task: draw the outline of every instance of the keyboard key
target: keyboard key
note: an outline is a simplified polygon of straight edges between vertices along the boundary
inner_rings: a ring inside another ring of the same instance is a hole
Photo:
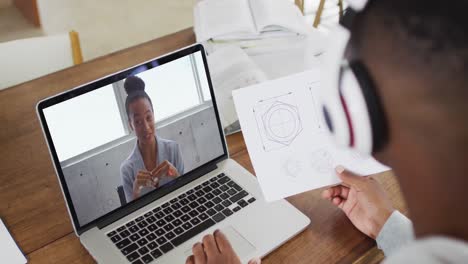
[[[221,213],[219,213],[213,216],[214,221],[219,222],[225,219],[225,216]]]
[[[179,227],[178,227],[174,229],[174,233],[177,235],[179,235],[184,232],[183,228]]]
[[[153,216],[151,216],[147,218],[146,221],[151,224],[152,222],[153,224],[156,220],[157,219]]]
[[[137,225],[134,225],[130,227],[129,230],[131,233],[135,233],[136,232],[140,229]]]
[[[131,263],[134,264],[143,264],[143,262],[139,259],[133,262]]]
[[[127,255],[136,250],[138,247],[136,243],[133,243],[129,245],[120,251],[125,255]]]
[[[111,241],[114,243],[115,243],[121,240],[121,237],[118,235],[114,235],[116,236],[111,237]]]
[[[197,217],[202,221],[203,221],[207,219],[208,219],[208,215],[206,213],[202,213]]]
[[[159,229],[155,232],[157,236],[161,236],[165,234],[163,233],[167,232],[162,228]]]
[[[206,186],[211,182],[208,181],[206,181],[202,183],[202,186]]]
[[[211,182],[216,181],[216,177],[212,177],[209,181]]]
[[[246,191],[242,191],[238,193],[230,198],[230,201],[234,203],[243,198],[249,195],[248,194]]]
[[[163,212],[161,211],[157,212],[153,215],[158,219],[160,219],[164,217],[165,216]]]
[[[226,207],[230,206],[232,203],[231,201],[227,200],[226,200],[222,202],[222,205]]]
[[[179,217],[183,215],[183,213],[179,210],[176,211],[172,214],[176,217]]]
[[[150,233],[150,234],[146,236],[146,238],[148,241],[152,241],[156,239],[156,235],[154,233]]]
[[[199,204],[203,204],[208,201],[203,197],[199,197],[201,198],[197,199],[197,201]]]
[[[194,201],[197,197],[193,194],[190,195],[186,198],[190,201]]]
[[[212,191],[212,188],[208,186],[205,187],[201,189],[206,193],[208,193]]]
[[[205,197],[208,201],[212,200],[215,196],[211,193],[207,193],[205,196]]]
[[[201,222],[198,218],[194,218],[190,220],[190,223],[193,225],[197,225]]]
[[[160,245],[161,245],[167,242],[166,238],[164,237],[160,237],[155,241]]]
[[[214,189],[218,188],[220,185],[219,183],[215,182],[214,182],[210,184],[210,188],[211,187]]]
[[[136,234],[132,234],[130,237],[131,241],[135,241],[141,238],[140,237],[139,235],[135,233]]]
[[[201,190],[199,190],[194,193],[199,197],[203,196],[205,193]]]
[[[218,212],[212,208],[209,209],[209,211],[208,209],[206,213],[210,216],[212,216]]]
[[[178,219],[175,220],[171,223],[175,226],[174,227],[180,226],[182,223],[182,221]]]
[[[223,200],[225,200],[229,198],[229,195],[226,193],[222,193],[219,197]]]
[[[158,227],[154,224],[152,224],[148,226],[148,230],[151,232],[155,231],[157,228]]]
[[[207,210],[208,209],[204,206],[202,205],[200,206],[196,209],[196,210],[201,213]]]
[[[179,246],[180,245],[191,238],[207,229],[215,224],[215,222],[211,219],[209,219],[195,226],[183,234],[175,238],[171,241],[175,246]]]
[[[166,220],[165,222],[162,218],[160,221],[159,219],[156,223],[157,225],[161,227],[165,225],[166,224]]]
[[[179,203],[183,206],[188,204],[189,202],[189,200],[185,198],[183,199],[181,199]]]
[[[179,194],[178,198],[181,199],[185,198],[187,195],[185,193],[180,195]]]
[[[169,231],[175,228],[174,227],[173,225],[169,223],[170,224],[165,225],[164,228],[166,231]]]
[[[224,192],[228,190],[230,188],[226,185],[222,185],[222,187],[221,185],[219,189]]]
[[[143,220],[144,221],[140,221],[137,225],[141,228],[143,228],[147,226],[149,224],[147,222]]]
[[[181,208],[182,212],[186,213],[190,211],[191,210],[190,207],[186,206],[185,206]]]
[[[189,214],[191,217],[195,217],[199,214],[198,211],[194,210],[193,210],[189,212]]]
[[[216,189],[211,192],[215,195],[220,195],[221,193],[222,192],[218,189]]]
[[[150,242],[147,246],[150,250],[152,250],[156,248],[157,248],[157,243],[153,241],[154,242]]]
[[[175,203],[170,207],[174,210],[177,210],[181,208],[181,207],[180,203],[177,202]]]
[[[223,210],[224,208],[224,206],[220,204],[217,205],[213,208],[216,209],[218,212]]]
[[[219,179],[218,182],[218,183],[223,184],[228,182],[229,181],[231,180],[227,177],[223,177]]]
[[[191,190],[187,191],[187,195],[189,195],[195,192],[194,191],[192,188]]]
[[[225,177],[225,173],[222,173],[217,176],[218,179],[223,177],[224,175]]]
[[[149,217],[154,213],[150,211],[146,213],[143,215],[147,218]]]
[[[149,232],[147,229],[143,229],[139,231],[138,234],[142,237],[146,236]]]
[[[158,249],[151,251],[151,253],[150,253],[155,259],[161,256],[162,256],[162,252]]]
[[[167,233],[166,233],[165,237],[169,240],[173,239],[175,236],[175,234],[171,231]]]
[[[123,231],[119,234],[122,238],[128,237],[130,234],[131,233],[127,230],[125,230]]]
[[[228,208],[225,209],[221,212],[227,217],[233,214],[233,212]]]
[[[248,201],[250,203],[252,203],[257,200],[256,199],[255,197],[251,197]]]
[[[152,258],[150,254],[146,254],[148,255],[144,255],[141,259],[144,263],[149,263],[154,260],[153,257]]]
[[[134,220],[136,220],[136,222],[140,222],[140,221],[144,220],[144,216],[140,216]]]
[[[221,202],[223,200],[219,197],[215,197],[212,201],[214,204],[217,204]]]
[[[149,251],[147,247],[142,247],[138,249],[138,251],[140,254],[141,255],[145,255],[143,254],[149,253]],[[152,243],[154,243],[153,241]]]
[[[167,202],[163,204],[162,207],[162,208],[166,208],[166,207],[170,206],[170,203],[167,203]]]
[[[239,206],[237,206],[233,208],[233,211],[236,212],[240,210],[242,208]]]
[[[165,254],[166,253],[173,249],[174,248],[169,242],[161,246],[160,245],[161,252],[162,250]]]
[[[121,232],[125,230],[127,228],[124,226],[122,226],[118,228],[117,231],[117,232]]]
[[[140,247],[145,245],[148,244],[148,240],[145,239],[147,238],[143,238],[137,241],[137,242]]]
[[[140,256],[138,252],[136,251],[134,251],[134,252],[128,255],[127,254],[127,259],[131,262],[139,258]]]
[[[165,214],[169,214],[173,212],[173,209],[170,207],[166,207],[168,208],[163,209],[163,211]]]
[[[193,227],[192,226],[191,224],[187,222],[188,223],[185,223],[181,226],[186,230],[187,230]]]
[[[170,201],[171,205],[172,204],[178,201],[178,200],[177,196],[176,198],[174,198],[171,200]]]
[[[231,181],[226,184],[230,187],[234,187],[232,186],[236,185],[236,183],[232,181]]]
[[[126,224],[127,227],[131,227],[131,226],[135,225],[135,221],[131,221]]]
[[[239,201],[238,200],[238,204],[242,207],[245,207],[249,204],[244,200],[243,199]]]
[[[232,189],[230,189],[226,192],[231,196],[235,195],[237,193],[236,190],[235,190],[231,188]]]
[[[125,239],[124,239],[120,241],[115,244],[117,247],[118,248],[120,249],[130,244],[132,242],[127,238]]]
[[[158,207],[154,209],[153,208],[152,212],[155,213],[161,210],[161,207]]]
[[[209,208],[214,207],[214,203],[211,201],[209,201],[204,204],[205,206],[205,207]]]
[[[168,215],[163,219],[167,222],[170,222],[174,220],[175,219],[174,216],[170,215]]]
[[[189,204],[190,208],[194,209],[195,208],[199,206],[200,205],[196,202],[194,201],[190,203]]]
[[[185,222],[189,220],[190,218],[190,216],[186,214],[187,215],[183,215],[181,218],[181,220]]]
[[[112,231],[108,233],[107,236],[110,237],[111,237],[117,234],[117,232],[116,231]]]
[[[203,187],[200,185],[198,185],[194,188],[196,191],[201,189]]]

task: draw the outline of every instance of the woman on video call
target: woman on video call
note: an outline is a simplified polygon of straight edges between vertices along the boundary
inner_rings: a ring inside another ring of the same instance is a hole
[[[183,174],[184,167],[180,150],[178,144],[173,141],[160,138],[156,135],[154,116],[154,111],[151,99],[145,91],[145,84],[143,80],[135,76],[129,76],[124,83],[124,87],[127,94],[125,105],[130,128],[135,132],[137,138],[137,142],[131,154],[121,165],[120,171],[127,203]]]

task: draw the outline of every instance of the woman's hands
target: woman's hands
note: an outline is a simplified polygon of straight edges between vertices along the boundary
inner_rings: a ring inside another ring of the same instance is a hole
[[[159,187],[159,182],[161,177],[166,176],[172,177],[174,178],[180,176],[177,170],[169,161],[165,160],[155,168],[153,170],[149,171],[144,170],[140,170],[135,178],[133,186],[133,199],[140,197],[140,192],[143,187]]]
[[[239,264],[241,263],[239,258],[235,252],[224,234],[220,231],[216,230],[213,235],[210,234],[203,237],[202,243],[198,242],[192,248],[193,255],[189,256],[186,261],[186,264],[216,264],[220,263],[225,264]],[[250,261],[249,260],[249,264],[259,264],[261,263],[260,259],[254,259]]]
[[[354,225],[355,227],[368,236],[375,240],[383,226],[394,210],[390,200],[388,199],[387,195],[378,182],[371,177],[364,177],[356,175],[349,171],[345,170],[341,165],[336,168],[337,174],[343,182],[341,185],[335,186],[325,190],[322,193],[322,197],[329,200],[335,205],[342,209],[346,215]]]

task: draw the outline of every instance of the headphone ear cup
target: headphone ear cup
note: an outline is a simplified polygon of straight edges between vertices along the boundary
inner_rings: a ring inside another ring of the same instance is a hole
[[[371,141],[371,152],[373,153],[378,152],[383,149],[388,140],[388,129],[385,114],[373,80],[364,64],[359,61],[353,61],[348,65],[357,82],[364,101],[364,105],[366,114],[362,116],[368,116],[368,120],[370,129],[370,136],[369,140]],[[356,137],[368,137],[365,135],[360,135],[356,133]],[[363,125],[362,123],[355,125]]]

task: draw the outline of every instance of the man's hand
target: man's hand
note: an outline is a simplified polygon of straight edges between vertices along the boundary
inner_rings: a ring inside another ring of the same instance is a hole
[[[216,230],[213,235],[205,235],[203,238],[202,243],[196,243],[192,248],[193,255],[189,256],[186,261],[186,264],[239,264],[241,263],[239,258],[234,251],[232,247],[224,234],[220,231]],[[249,260],[249,264],[259,264],[261,263],[260,259],[254,259],[250,261]]]
[[[336,171],[339,177],[343,182],[341,185],[332,187],[322,192],[322,197],[329,200],[335,205],[341,208],[356,228],[368,236],[374,239],[376,238],[383,226],[394,210],[392,205],[385,192],[377,181],[371,177],[364,177],[356,175],[346,170],[341,166],[337,166]]]

